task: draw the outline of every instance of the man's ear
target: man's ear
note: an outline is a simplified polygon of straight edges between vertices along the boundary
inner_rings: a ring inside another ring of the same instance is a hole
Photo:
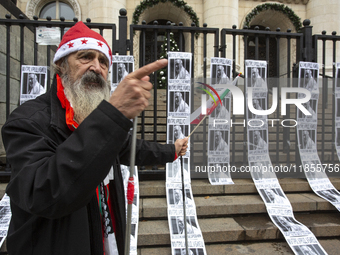
[[[61,76],[61,74],[63,74],[66,70],[67,63],[64,62],[67,61],[67,58],[64,57],[62,58],[57,61],[56,62],[53,66],[53,67],[55,71],[55,73],[56,73]]]

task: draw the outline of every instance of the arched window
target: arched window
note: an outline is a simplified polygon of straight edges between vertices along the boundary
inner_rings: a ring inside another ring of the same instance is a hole
[[[74,11],[71,6],[64,2],[57,0],[56,1],[50,2],[45,5],[41,10],[40,13],[39,18],[45,18],[48,16],[49,16],[53,19],[59,19],[60,17],[64,17],[66,21],[67,20],[74,20],[72,19],[76,16],[75,15]]]

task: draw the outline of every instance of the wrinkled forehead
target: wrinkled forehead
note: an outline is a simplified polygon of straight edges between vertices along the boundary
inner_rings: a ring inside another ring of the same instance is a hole
[[[103,60],[109,65],[110,61],[109,60],[105,54],[98,50],[92,49],[84,49],[86,50],[81,50],[74,52],[73,52],[68,55],[67,56],[68,61],[72,61],[72,56],[77,56],[75,57],[84,56],[98,56],[98,59],[102,59]]]

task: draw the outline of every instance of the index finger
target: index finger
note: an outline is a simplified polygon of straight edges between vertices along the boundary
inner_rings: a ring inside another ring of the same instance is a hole
[[[133,72],[128,75],[128,76],[132,78],[141,79],[146,76],[150,75],[151,73],[160,69],[164,67],[168,64],[168,60],[166,59],[161,59],[154,62],[144,66]]]

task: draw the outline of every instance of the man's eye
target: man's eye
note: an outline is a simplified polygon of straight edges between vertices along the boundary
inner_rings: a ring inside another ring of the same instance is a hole
[[[107,62],[105,59],[100,59],[100,63],[103,64],[105,64],[106,66]]]

